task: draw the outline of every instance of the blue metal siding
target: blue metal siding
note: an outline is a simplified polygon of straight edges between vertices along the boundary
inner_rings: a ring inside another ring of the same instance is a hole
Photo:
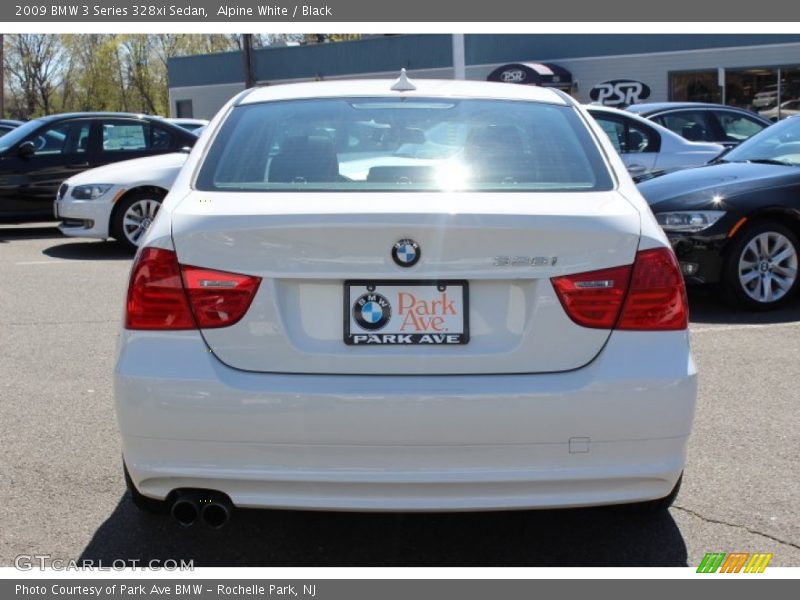
[[[257,80],[263,82],[286,79],[324,77],[360,73],[398,71],[402,67],[416,69],[449,67],[452,63],[451,36],[446,34],[431,35],[402,35],[344,42],[296,46],[260,48],[254,51],[254,67]],[[244,78],[241,52],[229,52],[217,54],[170,58],[168,65],[170,88],[242,82]]]
[[[747,34],[490,34],[475,34],[465,36],[466,65],[493,64],[526,60],[546,60],[693,50],[709,50],[717,48],[800,42],[800,35]],[[364,73],[397,71],[402,67],[414,69],[445,68],[452,66],[451,36],[447,34],[420,34],[382,37],[354,41],[289,47],[272,47],[255,50],[254,55],[256,78],[262,82],[291,79],[304,79]],[[168,64],[170,88],[244,82],[243,61],[240,52],[171,58]]]
[[[451,35],[404,35],[345,42],[319,44],[297,47],[276,47],[257,50],[254,54],[256,76],[259,81],[267,81],[321,76],[325,77],[358,73],[397,71],[402,67],[417,69],[449,67],[452,63]]]
[[[241,52],[220,53],[169,58],[168,63],[168,82],[169,88],[244,82],[244,66]]]
[[[606,56],[719,48],[800,42],[800,35],[749,34],[539,34],[503,34],[499,35],[467,35],[465,42],[466,64],[490,64],[529,60],[543,61],[555,59]]]

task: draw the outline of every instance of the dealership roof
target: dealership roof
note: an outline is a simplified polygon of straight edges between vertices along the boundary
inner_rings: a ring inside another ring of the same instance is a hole
[[[614,56],[794,43],[800,42],[799,34],[593,34],[551,34],[533,32],[529,34],[477,34],[464,36],[466,65],[485,65],[523,61],[549,62],[576,58]],[[384,36],[352,41],[295,46],[273,46],[254,50],[254,69],[257,81],[266,82],[392,72],[404,67],[410,70],[448,68],[452,66],[452,36],[448,34],[415,34],[409,35]],[[170,88],[243,82],[243,60],[240,51],[169,58],[169,84]]]

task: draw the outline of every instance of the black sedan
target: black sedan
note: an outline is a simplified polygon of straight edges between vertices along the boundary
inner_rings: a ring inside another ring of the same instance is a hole
[[[21,219],[53,219],[52,204],[62,181],[84,170],[114,162],[177,151],[185,147],[193,147],[197,136],[160,118],[124,113],[70,113],[50,116],[32,120],[19,126],[0,137],[0,216]]]
[[[719,283],[725,297],[748,308],[764,310],[777,307],[792,297],[798,286],[798,260],[800,249],[800,116],[781,121],[746,141],[707,166],[672,173],[643,182],[638,186],[672,243],[688,283]]]
[[[16,128],[23,124],[23,122],[15,120],[7,119],[0,119],[0,137],[1,137]]]

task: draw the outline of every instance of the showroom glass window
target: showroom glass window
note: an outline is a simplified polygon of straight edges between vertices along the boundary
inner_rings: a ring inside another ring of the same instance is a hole
[[[717,70],[670,73],[670,101],[681,101],[721,103],[750,110],[769,120],[774,121],[798,114],[800,102],[800,66],[795,65],[737,68],[725,68],[724,73],[724,90],[718,84],[719,76]],[[743,122],[738,126],[746,126]],[[739,135],[740,131],[733,134]]]
[[[193,103],[191,99],[186,100],[177,100],[175,104],[176,108],[176,117],[181,118],[194,118]]]
[[[800,67],[795,66],[781,67],[737,69],[727,69],[725,74],[726,88],[726,100],[728,104],[745,108],[773,121],[780,120],[797,113],[792,107],[800,98]]]
[[[721,91],[718,79],[718,70],[712,70],[670,73],[670,101],[684,101],[714,103],[721,103]]]

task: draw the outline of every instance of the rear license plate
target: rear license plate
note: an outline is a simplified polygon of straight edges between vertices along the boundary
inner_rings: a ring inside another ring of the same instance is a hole
[[[466,344],[469,340],[468,299],[468,283],[463,280],[426,281],[386,280],[349,280],[344,282],[344,342],[349,345],[451,345]]]

